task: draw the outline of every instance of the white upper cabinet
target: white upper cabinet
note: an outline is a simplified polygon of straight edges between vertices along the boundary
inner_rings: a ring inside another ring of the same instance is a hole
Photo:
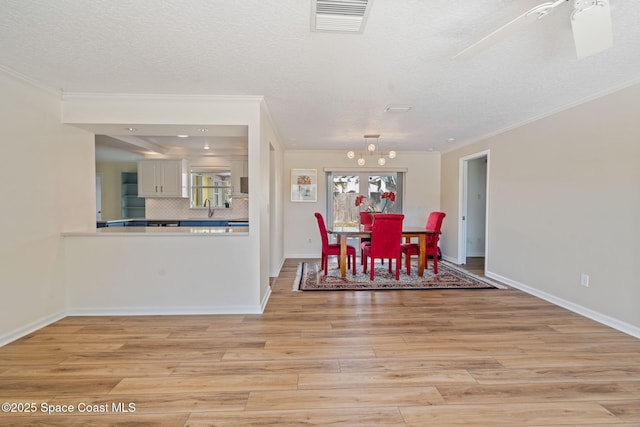
[[[241,177],[248,177],[248,164],[247,160],[233,160],[230,162],[231,168],[231,176],[232,190],[234,194],[242,194]]]
[[[188,198],[188,166],[186,160],[181,160],[142,160],[138,162],[138,197],[169,197]]]

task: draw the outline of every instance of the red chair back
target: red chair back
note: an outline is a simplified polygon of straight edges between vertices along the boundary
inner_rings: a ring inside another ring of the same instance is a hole
[[[363,227],[363,230],[371,230],[372,228],[372,224],[373,220],[372,213],[367,211],[361,211],[360,214],[360,223]]]
[[[314,214],[317,220],[318,226],[322,241],[322,247],[324,252],[327,252],[329,247],[328,235],[325,223],[322,214],[321,214],[317,212]]]
[[[426,229],[429,230],[441,231],[441,227],[444,219],[446,215],[446,213],[442,212],[431,212],[429,215],[426,225]]]
[[[426,229],[436,231],[439,233],[441,232],[441,227],[444,219],[447,213],[441,212],[431,212],[428,217],[426,225]],[[437,246],[439,239],[439,234],[437,235],[431,235],[427,236],[426,244],[427,248],[432,248]]]
[[[375,215],[373,222],[371,238],[371,257],[376,258],[397,258],[400,252],[400,248],[402,236],[402,227],[404,216],[403,214],[384,214],[380,213]]]

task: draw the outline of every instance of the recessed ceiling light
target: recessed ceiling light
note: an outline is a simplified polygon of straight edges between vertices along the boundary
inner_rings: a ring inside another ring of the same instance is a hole
[[[390,104],[385,107],[384,111],[387,112],[405,113],[411,110],[413,106],[407,105],[392,105]]]
[[[205,144],[203,147],[203,149],[207,150],[211,149],[210,148],[209,144]]]
[[[183,134],[178,134],[180,135],[175,135],[180,138],[185,138],[189,137],[189,135]]]
[[[451,137],[449,138],[447,138],[446,142],[450,143],[455,141],[455,138]]]
[[[135,132],[139,129],[132,127],[129,127],[127,128],[124,129],[130,132]]]
[[[198,129],[199,131],[205,133],[203,132],[208,132],[208,129],[206,128],[202,128]]]

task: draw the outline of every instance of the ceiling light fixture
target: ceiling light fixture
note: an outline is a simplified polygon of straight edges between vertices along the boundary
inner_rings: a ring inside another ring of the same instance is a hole
[[[208,132],[208,129],[206,128],[202,128],[198,129],[199,131],[205,133],[203,132]]]
[[[138,129],[133,127],[124,128],[128,131],[131,132],[136,132],[137,130]]]
[[[357,163],[360,166],[364,166],[366,162],[365,156],[378,156],[377,163],[380,166],[384,166],[387,160],[384,151],[381,150],[379,141],[380,135],[378,134],[364,134],[364,143],[363,150],[358,154]],[[352,159],[356,158],[356,152],[352,150],[347,152],[347,158]],[[387,153],[387,157],[393,160],[396,156],[396,152],[392,150]],[[375,138],[375,142],[369,140]]]
[[[177,134],[179,135],[175,135],[180,138],[185,138],[189,137],[189,135],[183,134]]]
[[[386,112],[405,113],[411,110],[413,106],[407,105],[394,105],[390,104],[385,107],[384,111]]]
[[[209,144],[205,144],[203,147],[203,149],[207,150],[211,149],[210,148]]]

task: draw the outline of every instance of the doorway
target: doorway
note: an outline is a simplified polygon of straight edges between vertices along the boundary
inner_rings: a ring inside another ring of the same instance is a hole
[[[489,150],[460,158],[460,214],[459,221],[458,264],[467,264],[471,259],[475,264],[480,263],[486,267],[487,245],[488,202],[489,156]]]

